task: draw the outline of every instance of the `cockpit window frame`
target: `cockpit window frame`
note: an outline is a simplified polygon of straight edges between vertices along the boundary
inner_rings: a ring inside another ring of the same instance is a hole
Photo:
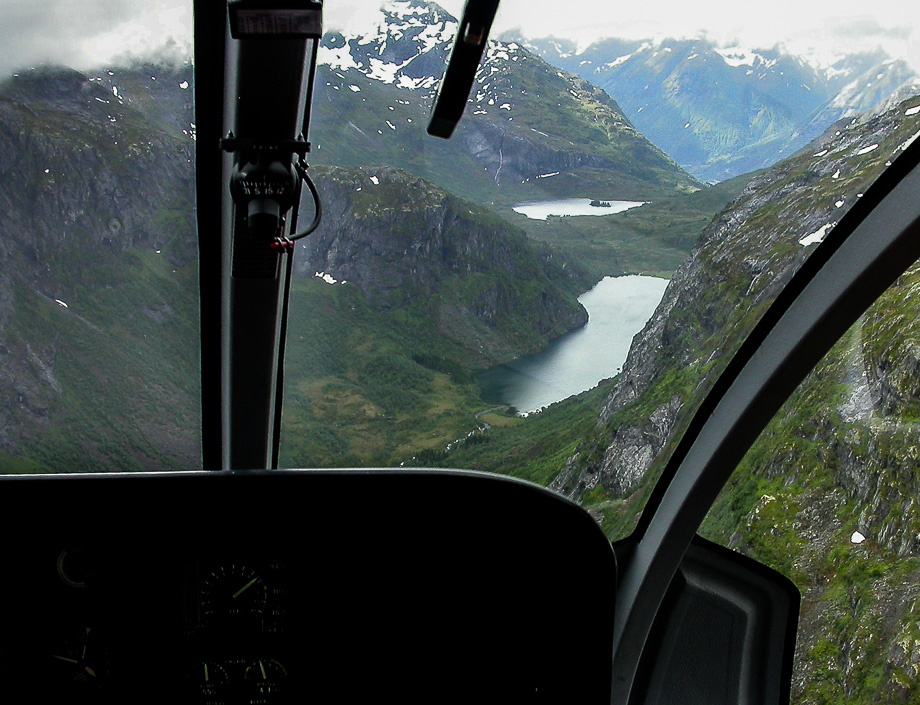
[[[614,545],[621,565],[617,602],[614,663],[614,700],[628,697],[641,653],[668,585],[707,512],[744,455],[789,396],[839,338],[920,255],[920,144],[917,140],[885,170],[796,273],[735,354],[695,414],[657,482],[632,535]]]

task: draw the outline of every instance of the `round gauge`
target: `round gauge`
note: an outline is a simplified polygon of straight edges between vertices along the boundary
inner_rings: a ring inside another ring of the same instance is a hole
[[[241,564],[230,564],[216,567],[203,580],[200,591],[200,605],[202,615],[206,617],[261,618],[265,610],[268,588],[256,572]]]
[[[210,697],[222,695],[229,688],[230,680],[228,674],[224,667],[218,663],[214,662],[201,662],[193,671],[189,678],[195,683],[200,694],[206,697]]]
[[[81,690],[91,690],[99,686],[106,679],[109,669],[109,654],[95,630],[89,627],[82,627],[69,630],[61,634],[49,652],[51,670],[49,674],[59,686],[67,686]]]
[[[86,575],[86,561],[85,552],[81,549],[73,550],[62,550],[58,557],[56,565],[58,574],[62,581],[70,587],[79,588],[85,587]]]
[[[246,667],[244,677],[250,688],[250,692],[257,696],[249,702],[257,704],[270,702],[266,698],[276,697],[282,691],[282,684],[287,674],[281,663],[274,659],[260,659]]]

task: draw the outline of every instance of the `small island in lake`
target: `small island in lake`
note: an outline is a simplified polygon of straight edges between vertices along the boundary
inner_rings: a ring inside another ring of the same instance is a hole
[[[600,207],[611,208],[611,202],[597,200],[591,200],[589,205],[595,207]]]

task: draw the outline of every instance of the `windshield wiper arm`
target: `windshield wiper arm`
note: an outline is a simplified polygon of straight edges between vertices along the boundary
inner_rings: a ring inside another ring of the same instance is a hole
[[[445,73],[439,86],[432,109],[427,130],[429,134],[446,139],[450,138],[464,112],[500,0],[467,0]]]

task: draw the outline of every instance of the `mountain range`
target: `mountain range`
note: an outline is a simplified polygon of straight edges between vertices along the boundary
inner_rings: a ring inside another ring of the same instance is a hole
[[[647,41],[605,39],[581,48],[567,39],[529,39],[507,33],[489,43],[458,136],[465,150],[444,146],[454,160],[472,158],[489,179],[488,189],[500,191],[524,182],[552,195],[584,195],[589,184],[597,186],[598,169],[613,168],[632,179],[611,184],[620,194],[648,190],[650,168],[660,183],[666,170],[644,137],[700,180],[714,182],[762,169],[799,150],[835,122],[890,105],[920,90],[918,75],[902,60],[892,60],[881,51],[847,55],[826,66],[777,48],[756,50],[719,46],[706,38]],[[363,83],[342,82],[360,75],[373,82],[410,91],[391,104],[400,118],[423,122],[444,66],[458,22],[438,5],[420,0],[385,2],[374,29],[361,34],[330,32],[324,38],[318,61],[333,71],[327,82],[332,92],[367,90]],[[355,120],[345,120],[341,133],[360,142],[404,129],[399,120],[383,115],[369,131]],[[439,148],[412,143],[431,164],[443,164]],[[482,199],[486,192],[474,193],[468,183],[441,184],[462,195]],[[597,145],[606,140],[621,153],[598,162]],[[339,115],[363,114],[350,103],[337,103]],[[566,136],[554,134],[560,121],[570,125]],[[671,175],[667,181],[680,189],[688,186]],[[436,168],[424,175],[437,181]],[[554,70],[534,58],[543,58]]]
[[[313,124],[313,164],[328,198],[326,244],[304,252],[303,278],[293,295],[327,303],[341,327],[354,315],[375,311],[383,338],[414,330],[417,343],[386,352],[404,372],[431,377],[458,404],[471,369],[512,358],[585,321],[574,296],[589,285],[581,266],[562,253],[528,241],[524,234],[474,202],[505,210],[520,199],[573,194],[601,198],[645,198],[693,192],[701,186],[633,128],[606,94],[514,45],[492,43],[476,84],[479,105],[451,142],[432,139],[424,132],[428,103],[456,22],[435,6],[404,3],[386,15],[386,36],[327,35],[318,74]],[[195,359],[194,225],[192,160],[197,134],[191,102],[192,66],[138,65],[83,73],[59,67],[22,70],[0,83],[0,163],[7,185],[1,198],[8,215],[2,245],[10,252],[4,272],[4,374],[15,381],[0,409],[4,429],[0,449],[25,467],[143,468],[196,465],[197,372],[188,362]],[[354,293],[331,295],[315,274],[361,286],[363,301],[336,308]],[[476,427],[474,419],[457,415],[449,420],[450,435]],[[431,240],[433,204],[444,211],[440,240]],[[460,254],[478,252],[479,264],[454,272]],[[425,307],[402,305],[421,286]],[[149,327],[172,331],[178,342],[163,352],[164,334]],[[406,248],[439,258],[396,256]],[[550,104],[563,121],[546,118]],[[388,267],[388,278],[367,274]],[[371,456],[356,450],[354,457],[366,463]],[[442,442],[444,428],[430,443]],[[121,400],[106,408],[107,397]]]
[[[918,75],[902,60],[893,60],[881,51],[844,56],[825,67],[779,48],[753,50],[737,47],[721,47],[707,39],[669,39],[654,41],[605,39],[580,48],[571,41],[552,38],[525,40],[510,34],[504,38],[521,43],[552,64],[582,76],[614,97],[632,124],[697,178],[706,181],[720,180],[764,168],[802,148],[835,122],[872,110],[880,110],[920,90]]]
[[[0,82],[0,170],[6,182],[0,200],[7,214],[0,242],[6,264],[0,274],[0,373],[9,381],[0,400],[0,454],[10,468],[131,470],[197,466],[197,303],[193,157],[197,139],[190,98],[191,68],[143,65],[84,73],[62,68],[29,69]],[[413,409],[428,403],[434,383],[449,399],[435,416],[433,443],[445,443],[476,426],[474,418],[454,407],[471,404],[470,371],[540,349],[551,338],[584,323],[587,316],[574,297],[590,283],[577,264],[559,252],[529,241],[524,233],[482,206],[463,200],[406,171],[390,167],[319,166],[314,169],[325,204],[325,226],[300,249],[294,300],[310,301],[311,315],[334,329],[394,341],[384,350],[356,341],[349,354],[341,355],[336,340],[314,336],[308,352],[345,360],[329,377],[318,364],[291,365],[290,388],[352,385],[363,409],[379,409],[382,434],[373,457],[363,450],[308,456],[308,442],[299,446],[301,465],[335,463],[345,457],[390,464],[403,440],[386,441],[397,421],[394,399]],[[355,370],[383,370],[387,366],[400,372],[387,379]],[[430,380],[411,393],[405,379]],[[327,282],[348,282],[343,294]],[[305,409],[316,397],[301,397]],[[292,323],[291,337],[304,334]],[[404,424],[403,435],[419,427]],[[398,452],[409,458],[412,445]],[[293,315],[305,328],[313,324]],[[385,112],[386,101],[372,107]]]
[[[700,185],[636,130],[609,95],[575,75],[551,66],[514,42],[490,41],[475,79],[473,91],[463,120],[451,141],[430,140],[424,132],[431,100],[444,69],[458,21],[435,4],[412,0],[385,4],[376,29],[362,34],[326,33],[320,49],[315,133],[318,137],[314,156],[319,164],[366,165],[369,155],[424,177],[463,197],[483,203],[507,204],[547,196],[642,199],[665,193],[694,191]]]

